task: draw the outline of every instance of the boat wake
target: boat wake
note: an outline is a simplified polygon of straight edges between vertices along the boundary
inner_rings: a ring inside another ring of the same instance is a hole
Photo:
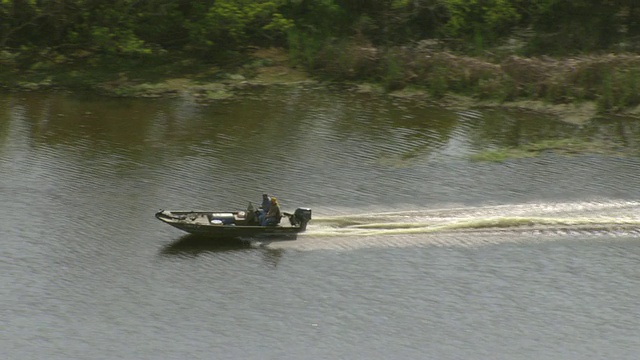
[[[543,203],[401,211],[377,213],[350,214],[338,216],[316,216],[305,233],[300,235],[298,241],[284,246],[294,247],[300,244],[313,242],[321,246],[348,248],[370,245],[376,243],[391,246],[406,244],[427,243],[449,244],[462,242],[468,245],[510,241],[516,241],[525,237],[579,236],[609,236],[640,237],[640,202],[626,201],[609,201],[605,202]]]

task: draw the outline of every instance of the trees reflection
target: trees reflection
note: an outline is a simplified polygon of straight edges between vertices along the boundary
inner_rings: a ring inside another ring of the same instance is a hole
[[[500,147],[514,147],[532,142],[570,137],[591,138],[605,138],[618,142],[623,146],[637,146],[640,130],[636,122],[620,119],[600,119],[581,126],[564,123],[545,116],[499,111],[452,111],[426,105],[418,99],[392,99],[382,96],[341,91],[299,88],[251,90],[231,100],[203,105],[184,99],[122,99],[49,93],[8,94],[0,98],[0,147],[7,142],[10,136],[26,136],[25,141],[32,146],[62,146],[77,149],[80,156],[90,157],[99,154],[110,154],[137,161],[146,158],[208,157],[222,166],[247,168],[260,161],[297,162],[332,162],[338,158],[318,158],[318,153],[349,155],[384,164],[401,163],[427,157],[448,147],[466,144],[472,147],[463,151]]]

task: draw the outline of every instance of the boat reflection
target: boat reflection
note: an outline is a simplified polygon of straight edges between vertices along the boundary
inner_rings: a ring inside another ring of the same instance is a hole
[[[222,252],[241,251],[251,249],[252,245],[250,241],[245,241],[231,238],[229,239],[220,239],[212,240],[212,239],[196,235],[188,234],[169,244],[163,248],[160,253],[167,256],[173,256],[177,255],[186,256],[197,256],[203,253],[211,253]]]
[[[286,251],[282,249],[275,249],[268,247],[268,243],[249,240],[227,239],[218,239],[214,240],[200,236],[188,234],[169,244],[161,249],[160,255],[172,257],[196,257],[203,254],[210,253],[226,253],[253,251],[258,251],[263,262],[268,268],[275,269]]]
[[[191,234],[188,234],[169,244],[161,249],[160,255],[166,256],[187,257],[196,257],[205,253],[241,252],[255,250],[260,252],[263,262],[270,268],[276,268],[284,253],[283,249],[274,249],[267,246],[270,242],[261,242],[249,239],[242,240],[236,239],[218,239],[214,240],[204,237]]]

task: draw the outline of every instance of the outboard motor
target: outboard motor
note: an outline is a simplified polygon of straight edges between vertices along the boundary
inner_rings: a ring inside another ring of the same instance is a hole
[[[311,209],[307,208],[297,208],[294,213],[290,218],[290,223],[294,226],[300,225],[301,230],[305,230],[308,222],[310,221],[312,216],[311,217],[312,212]]]

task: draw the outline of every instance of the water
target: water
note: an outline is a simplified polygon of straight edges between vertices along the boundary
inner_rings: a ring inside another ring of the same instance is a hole
[[[604,119],[579,127],[538,116],[496,111],[447,111],[419,102],[312,88],[251,90],[238,99],[205,106],[186,98],[168,101],[108,99],[60,94],[5,94],[0,97],[0,200],[4,207],[0,220],[2,247],[0,258],[1,320],[0,347],[6,359],[299,359],[375,358],[465,359],[636,359],[640,350],[639,263],[640,212],[638,139],[640,131],[636,122],[626,119]],[[192,238],[152,218],[157,209],[237,209],[258,201],[263,190],[278,196],[285,212],[301,205],[313,208],[314,219],[299,240],[265,244],[228,242],[217,244]],[[494,163],[473,162],[469,156],[485,149],[569,136],[614,141],[625,155],[556,155]]]

